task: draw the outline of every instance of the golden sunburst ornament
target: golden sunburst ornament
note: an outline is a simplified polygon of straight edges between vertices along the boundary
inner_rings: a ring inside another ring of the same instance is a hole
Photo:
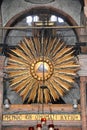
[[[73,49],[69,47],[67,47],[62,39],[58,37],[48,37],[43,39],[44,42],[44,46],[43,46],[40,38],[38,37],[29,37],[31,38],[26,38],[17,45],[19,46],[14,49],[12,49],[10,55],[9,53],[8,63],[6,67],[8,75],[10,79],[10,87],[18,93],[19,93],[23,100],[23,101],[27,100],[29,104],[29,102],[36,102],[34,101],[41,103],[44,101],[46,103],[51,102],[51,99],[55,100],[54,101],[65,94],[66,92],[70,90],[70,89],[73,85],[77,70],[79,65],[76,62],[75,57],[73,54]],[[42,90],[43,86],[45,86],[44,89],[43,88]]]

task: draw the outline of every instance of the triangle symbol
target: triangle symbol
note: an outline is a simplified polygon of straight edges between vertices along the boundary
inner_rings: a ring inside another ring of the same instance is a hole
[[[39,72],[44,72],[42,71],[47,72],[48,72],[48,71],[45,65],[44,64],[43,62],[42,65],[41,63],[37,70]]]

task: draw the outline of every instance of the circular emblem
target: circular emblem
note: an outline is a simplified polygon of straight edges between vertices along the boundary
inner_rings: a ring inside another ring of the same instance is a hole
[[[40,80],[43,81],[41,80],[46,80],[50,78],[53,73],[53,66],[51,62],[47,59],[42,60],[44,59],[42,58],[39,59],[35,61],[31,64],[31,69],[30,67],[31,74],[34,78],[40,81]]]

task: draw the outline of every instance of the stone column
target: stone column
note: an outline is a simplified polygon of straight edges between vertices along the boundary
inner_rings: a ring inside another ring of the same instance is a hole
[[[0,130],[2,130],[2,116],[3,102],[3,78],[4,74],[3,73],[3,69],[5,57],[4,56],[0,56]]]
[[[84,12],[86,19],[87,17],[87,0],[84,0]]]
[[[84,10],[85,22],[85,27],[86,25],[85,31],[87,35],[87,0],[84,0]],[[87,39],[86,40],[87,42]]]
[[[86,82],[87,78],[87,55],[79,55],[79,59],[80,69],[78,73],[80,77],[80,92],[81,106],[81,110],[82,124],[82,130],[87,130],[87,123],[86,125],[87,121],[86,123],[87,119],[86,112],[86,88],[87,80]]]
[[[82,130],[87,130],[86,119],[86,77],[85,76],[81,76],[80,79],[80,88],[81,102],[81,110],[82,124]]]
[[[3,31],[4,30],[0,29],[0,44],[2,44],[2,40],[3,36],[2,37],[3,33]],[[2,17],[1,8],[0,11],[0,27],[2,27]]]

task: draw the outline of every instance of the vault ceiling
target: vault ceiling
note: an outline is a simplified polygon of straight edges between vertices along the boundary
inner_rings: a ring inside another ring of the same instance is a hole
[[[36,0],[38,1],[34,0],[26,0],[24,1],[36,4],[44,4],[49,3],[54,1],[56,0]]]
[[[36,4],[40,3],[41,5],[41,3],[44,4],[45,2],[48,3],[53,1],[55,0],[37,0]],[[84,4],[84,0],[79,0],[77,1],[81,1],[80,2],[83,8]],[[35,3],[35,0],[24,0],[28,2],[29,2],[29,1],[33,3]],[[1,5],[4,0],[0,0],[0,7]]]

